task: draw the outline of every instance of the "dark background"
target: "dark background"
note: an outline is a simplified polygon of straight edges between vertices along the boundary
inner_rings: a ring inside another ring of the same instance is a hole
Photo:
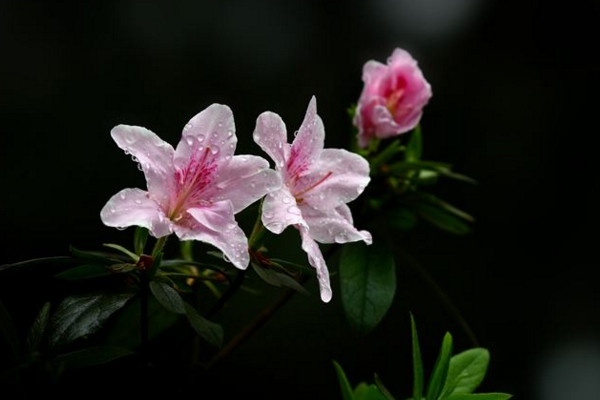
[[[281,114],[291,132],[298,128],[311,95],[315,95],[327,131],[326,147],[343,147],[351,140],[346,108],[360,95],[362,64],[369,59],[384,61],[396,46],[408,49],[417,59],[435,93],[422,118],[426,158],[453,163],[456,170],[476,178],[481,183],[476,187],[445,181],[435,189],[441,196],[477,216],[473,234],[457,238],[424,226],[397,244],[408,249],[450,297],[472,327],[481,345],[491,349],[492,363],[482,390],[511,392],[524,399],[600,398],[599,293],[596,279],[598,210],[596,145],[600,65],[597,61],[600,7],[589,1],[556,2],[457,0],[294,1],[146,2],[129,0],[116,2],[0,2],[0,218],[2,263],[40,256],[65,254],[69,244],[92,249],[107,241],[129,243],[131,231],[120,232],[102,226],[98,213],[108,198],[123,187],[145,187],[142,175],[109,137],[110,128],[119,123],[145,126],[175,145],[187,120],[213,102],[229,104],[235,116],[240,153],[260,153],[251,138],[256,117],[267,109]],[[329,305],[320,304],[314,283],[310,299],[298,295],[254,337],[193,386],[200,396],[208,390],[228,396],[244,394],[270,398],[340,398],[331,358],[335,358],[346,368],[351,382],[370,381],[375,371],[398,397],[408,397],[411,380],[408,309],[416,314],[426,364],[430,369],[445,329],[454,333],[458,351],[472,344],[428,284],[410,269],[399,264],[397,301],[383,323],[367,338],[354,335],[343,318],[337,292]],[[0,297],[24,331],[45,297],[55,295],[49,275],[42,271],[25,277],[15,274],[0,276]],[[216,319],[227,327],[239,327],[259,310],[264,298],[255,305],[234,305]],[[165,360],[163,386],[175,390],[183,385]],[[107,389],[115,378],[109,369],[97,369],[93,384]],[[135,385],[159,385],[159,381],[145,382],[138,372]],[[272,243],[299,242],[293,234]],[[253,216],[241,216],[246,228]]]

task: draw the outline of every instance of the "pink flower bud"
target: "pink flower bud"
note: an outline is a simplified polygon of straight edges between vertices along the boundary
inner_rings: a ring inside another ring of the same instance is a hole
[[[359,130],[358,140],[361,147],[365,148],[373,137],[388,138],[410,131],[418,124],[422,114],[422,109],[426,105],[432,94],[430,85],[425,79],[416,62],[409,53],[397,47],[385,65],[373,60],[366,62],[363,68],[363,75],[364,87],[359,100],[353,123]]]

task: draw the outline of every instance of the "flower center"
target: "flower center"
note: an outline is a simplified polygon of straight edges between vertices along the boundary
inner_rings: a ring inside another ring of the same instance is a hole
[[[174,204],[170,209],[168,217],[175,222],[183,219],[183,212],[188,208],[203,201],[202,197],[206,190],[210,185],[217,167],[215,160],[211,156],[211,151],[210,147],[200,148],[192,155],[188,164],[182,169],[177,169],[175,173],[176,193]]]
[[[391,95],[387,98],[386,102],[386,106],[389,111],[391,115],[394,115],[397,109],[399,103],[403,96],[405,91],[404,88],[399,88],[399,89],[391,93]]]
[[[293,191],[292,193],[297,202],[298,203],[302,203],[304,199],[303,198],[304,195],[317,187],[327,180],[333,173],[329,170],[325,175],[316,181],[309,184],[305,187],[299,188],[299,182],[296,180],[292,186],[298,191]]]

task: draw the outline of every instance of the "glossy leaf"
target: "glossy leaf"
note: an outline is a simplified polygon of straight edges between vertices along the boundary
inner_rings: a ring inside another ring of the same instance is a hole
[[[385,386],[378,375],[379,374],[374,374],[374,377],[375,383],[381,394],[383,394],[386,399],[387,400],[395,400],[394,396],[391,393]]]
[[[72,296],[64,299],[58,307],[51,320],[50,325],[52,334],[50,337],[50,344],[55,347],[58,347],[69,343],[81,337],[95,332],[100,329],[108,318],[116,311],[123,307],[128,300],[132,297],[132,294],[97,294],[93,295]]]
[[[406,161],[416,161],[421,159],[423,146],[422,139],[422,134],[420,125],[417,125],[410,135],[410,138],[406,146]]]
[[[122,253],[128,257],[134,262],[136,262],[139,260],[139,256],[133,252],[132,252],[126,248],[120,245],[111,243],[104,243],[103,246],[116,250]]]
[[[392,304],[396,288],[395,262],[391,251],[381,241],[369,246],[357,242],[344,245],[340,261],[340,273],[341,297],[345,313],[351,325],[358,331],[362,333],[368,333],[380,322]]]
[[[513,395],[502,393],[482,393],[480,394],[456,394],[451,396],[446,399],[448,400],[506,400],[510,399]]]
[[[148,231],[146,228],[140,227],[136,227],[136,229],[134,235],[134,250],[137,255],[140,255],[144,253],[144,251],[147,241],[148,235]]]
[[[123,262],[124,260],[113,254],[95,251],[86,251],[78,249],[70,245],[69,249],[70,253],[76,258],[85,261],[87,261],[93,264],[97,264],[110,265]]]
[[[355,389],[353,395],[354,400],[387,400],[385,396],[381,392],[376,385],[372,384],[360,383]]]
[[[78,266],[74,267],[61,272],[55,275],[56,278],[71,281],[87,279],[91,279],[95,278],[108,276],[112,274],[110,270],[107,266],[103,265],[95,264],[85,264]]]
[[[419,342],[417,330],[415,321],[412,312],[410,316],[411,320],[411,326],[412,348],[413,370],[413,400],[421,400],[423,391],[424,379],[424,375],[421,355]]]
[[[185,303],[185,312],[189,322],[197,334],[211,344],[217,347],[221,347],[223,342],[223,330],[220,325],[209,320],[200,315],[191,305]]]
[[[472,393],[479,385],[483,380],[485,376],[489,362],[489,352],[483,348],[473,348],[453,356],[450,361],[447,379],[443,392],[448,395],[463,393]]]
[[[266,268],[256,263],[252,263],[252,266],[256,273],[267,283],[276,287],[287,287],[306,295],[309,295],[308,291],[297,281],[292,277],[283,273],[274,270],[270,268]]]
[[[92,347],[83,349],[59,355],[55,358],[54,362],[60,365],[61,364],[67,368],[71,368],[73,369],[98,365],[105,364],[120,358],[134,354],[131,350],[118,347]]]
[[[339,382],[343,400],[353,400],[354,398],[352,388],[341,366],[335,361],[333,362]]]
[[[450,359],[453,345],[452,336],[447,332],[444,337],[438,358],[434,366],[427,390],[426,399],[431,400],[437,400],[439,395],[440,395],[445,384],[448,372]]]
[[[39,346],[41,342],[47,327],[50,315],[50,303],[46,302],[42,307],[32,325],[30,329],[27,337],[26,342],[27,351],[30,353],[36,350]]]
[[[168,310],[174,313],[181,314],[186,314],[186,311],[183,300],[177,291],[169,285],[163,282],[157,281],[152,281],[149,285],[152,293],[159,303]]]

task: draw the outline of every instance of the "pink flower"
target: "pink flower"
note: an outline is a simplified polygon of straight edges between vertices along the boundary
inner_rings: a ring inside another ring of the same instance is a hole
[[[112,197],[101,211],[101,219],[105,225],[113,227],[141,226],[149,229],[150,234],[156,237],[166,236],[174,232],[181,240],[198,240],[216,246],[237,268],[244,269],[249,265],[249,258],[247,238],[234,219],[234,215],[281,184],[278,174],[270,169],[267,160],[257,156],[233,156],[237,141],[233,116],[230,108],[224,105],[213,104],[192,118],[183,130],[181,139],[176,149],[145,128],[136,126],[118,125],[111,131],[111,135],[119,147],[138,161],[145,175],[148,188],[147,192],[140,189],[124,189]]]
[[[362,240],[369,244],[373,241],[368,231],[359,231],[354,227],[351,212],[346,204],[356,198],[362,193],[369,181],[369,166],[366,160],[356,154],[340,149],[323,149],[325,136],[323,123],[316,111],[316,100],[313,96],[310,102],[304,119],[292,144],[288,144],[285,124],[277,113],[265,112],[258,117],[253,139],[273,160],[283,183],[282,187],[266,196],[263,204],[262,221],[265,227],[275,234],[279,234],[289,225],[295,226],[300,232],[303,250],[308,254],[309,262],[316,270],[320,286],[321,298],[324,302],[328,302],[332,295],[326,263],[316,241],[323,243],[344,243]]]
[[[364,148],[373,137],[388,138],[410,131],[418,124],[422,114],[422,110],[432,95],[431,87],[424,77],[416,62],[406,50],[396,48],[386,65],[370,59],[363,67],[363,77],[364,87],[359,100],[353,124],[359,129],[359,145]]]

